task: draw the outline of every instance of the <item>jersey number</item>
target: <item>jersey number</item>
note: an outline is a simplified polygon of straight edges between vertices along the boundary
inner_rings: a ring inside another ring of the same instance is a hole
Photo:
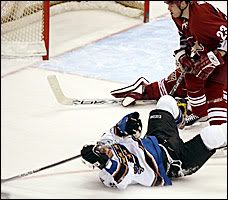
[[[221,24],[220,29],[216,34],[217,36],[222,38],[223,41],[226,40],[227,36],[227,26],[226,28],[223,24],[222,26]]]

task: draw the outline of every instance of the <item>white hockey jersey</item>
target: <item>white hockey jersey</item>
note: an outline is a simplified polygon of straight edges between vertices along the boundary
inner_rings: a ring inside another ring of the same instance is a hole
[[[162,153],[157,141],[156,137],[152,136],[144,139],[137,139],[130,136],[124,137],[119,137],[114,134],[114,128],[102,135],[100,142],[106,145],[109,145],[111,152],[111,157],[105,167],[99,173],[99,178],[106,186],[111,187],[116,187],[119,189],[125,189],[128,185],[133,184],[140,184],[146,186],[155,186],[172,185],[171,181],[166,174],[165,169],[163,163]]]

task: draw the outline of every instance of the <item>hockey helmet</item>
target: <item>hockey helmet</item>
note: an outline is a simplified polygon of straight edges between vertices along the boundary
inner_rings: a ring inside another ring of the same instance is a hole
[[[192,2],[189,0],[185,0],[186,4],[187,5],[183,8],[181,8],[181,2],[183,1],[176,1],[170,0],[168,1],[164,1],[164,3],[169,4],[176,4],[179,9],[181,10],[180,17],[182,16],[184,11],[188,6],[189,2],[190,3]]]
[[[164,3],[168,4],[173,3],[179,6],[181,2],[182,1],[176,1],[170,0],[168,1],[164,1]],[[191,1],[190,0],[186,0],[185,2],[190,3]]]

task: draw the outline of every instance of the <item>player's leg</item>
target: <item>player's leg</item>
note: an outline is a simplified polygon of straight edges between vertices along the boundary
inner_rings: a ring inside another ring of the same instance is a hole
[[[166,172],[169,177],[177,177],[183,174],[181,157],[184,146],[184,141],[180,138],[177,126],[178,119],[180,116],[180,110],[177,105],[177,103],[175,99],[169,95],[165,95],[160,98],[156,106],[156,109],[151,111],[149,116],[147,132],[145,137],[155,136],[157,139],[163,153],[163,159],[165,160],[164,165],[167,170]]]
[[[202,167],[207,160],[216,152],[216,149],[219,149],[224,147],[227,146],[227,123],[224,123],[220,125],[216,125],[208,126],[202,129],[199,134],[192,139],[185,143],[184,142],[184,146],[181,147],[181,151],[182,153],[180,159],[182,162],[182,167],[184,170],[184,175],[189,175],[195,172]]]
[[[159,99],[157,104],[156,109],[151,111],[150,114],[148,124],[148,129],[145,137],[156,136],[161,147],[165,151],[168,162],[167,165],[167,172],[168,176],[173,177],[177,177],[182,176],[189,175],[195,172],[202,167],[205,162],[215,153],[215,149],[226,145],[227,141],[227,134],[226,125],[217,125],[212,127],[210,126],[202,130],[202,132],[189,141],[184,143],[182,139],[180,138],[175,119],[178,115],[179,110],[177,106],[176,101],[170,96],[164,96]],[[207,135],[208,131],[210,133]]]
[[[183,118],[181,109],[178,108],[177,103],[175,99],[169,95],[163,95],[158,101],[155,109],[150,112],[149,117],[148,123],[147,130],[145,137],[151,136],[155,136],[158,140],[159,144],[164,144],[165,146],[170,143],[169,148],[175,149],[175,146],[179,146],[184,144],[179,135],[178,128],[178,124],[182,122]],[[169,140],[171,139],[172,141]]]
[[[212,125],[217,125],[227,122],[227,103],[225,99],[226,98],[224,94],[224,85],[220,83],[209,81],[208,81],[206,85],[206,91],[208,106],[208,120],[211,126]]]
[[[191,107],[191,111],[186,117],[185,122],[185,126],[190,126],[197,122],[198,121],[206,121],[208,113],[207,112],[208,107],[207,102],[205,91],[205,81],[196,77],[194,75],[187,73],[185,77],[185,81],[186,85],[188,99]]]

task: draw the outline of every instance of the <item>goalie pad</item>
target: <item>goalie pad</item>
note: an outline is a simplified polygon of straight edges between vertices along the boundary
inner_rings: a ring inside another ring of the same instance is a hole
[[[143,100],[143,94],[145,90],[145,88],[149,83],[149,81],[143,77],[140,77],[135,83],[129,86],[119,89],[111,91],[111,95],[115,97],[116,98],[124,98],[123,102],[122,100],[122,105],[125,107],[129,106],[134,104],[136,100]]]
[[[125,107],[135,104],[135,101],[138,100],[143,100],[145,99],[143,95],[145,90],[145,88],[148,84],[149,86],[149,81],[143,77],[140,77],[135,83],[129,86],[115,90],[111,91],[111,95],[115,97],[116,98],[124,98],[123,102],[122,100],[122,105]]]
[[[132,92],[138,92],[138,89],[139,91],[141,87],[146,85],[149,84],[149,81],[143,77],[140,77],[135,83],[129,86],[114,90],[110,92],[112,96],[114,96],[116,98],[124,98],[130,94]],[[141,93],[140,91],[139,93]]]
[[[132,105],[138,100],[159,100],[160,97],[169,94],[170,92],[173,88],[176,83],[177,80],[181,73],[180,69],[176,69],[175,71],[171,73],[168,77],[162,79],[162,80],[149,83],[149,81],[143,77],[139,78],[135,83],[129,86],[114,90],[109,93],[116,98],[124,98],[123,102],[122,100],[122,105],[125,106]],[[185,97],[187,96],[187,92],[185,88],[185,81],[182,81],[175,91],[174,96]]]

